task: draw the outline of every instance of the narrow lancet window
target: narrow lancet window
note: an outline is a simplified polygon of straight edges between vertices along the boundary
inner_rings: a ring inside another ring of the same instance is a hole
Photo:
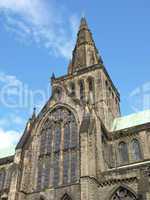
[[[72,81],[72,83],[70,83],[70,94],[71,96],[75,96],[75,85]]]
[[[82,79],[79,83],[80,91],[80,100],[84,101],[83,100],[85,99],[85,92],[84,81]]]
[[[128,154],[128,147],[126,143],[125,142],[121,142],[119,145],[119,152],[120,164],[124,164],[128,163],[129,159]]]
[[[138,140],[134,139],[133,141],[132,139],[131,145],[131,149],[132,159],[135,161],[141,160],[142,158],[141,150],[140,145]]]

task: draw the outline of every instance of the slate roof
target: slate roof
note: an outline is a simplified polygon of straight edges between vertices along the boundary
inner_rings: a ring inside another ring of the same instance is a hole
[[[122,117],[117,118],[115,119],[113,124],[111,132],[112,131],[117,131],[133,127],[145,124],[150,123],[150,110],[145,110],[147,111],[144,111],[137,113]]]

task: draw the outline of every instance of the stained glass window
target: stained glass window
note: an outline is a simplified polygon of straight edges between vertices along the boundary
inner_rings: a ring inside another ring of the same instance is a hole
[[[53,182],[54,186],[58,186],[59,185],[60,171],[59,165],[60,161],[59,163],[60,159],[59,161],[60,157],[59,154],[55,154],[53,166],[54,168],[54,173]]]
[[[49,118],[43,126],[41,133],[41,144],[40,148],[41,154],[38,169],[38,188],[45,188],[51,185],[57,186],[60,184],[67,184],[70,180],[74,182],[77,178],[77,170],[78,165],[77,160],[78,160],[77,156],[78,146],[78,134],[76,121],[74,115],[68,109],[59,107],[59,108],[51,112]],[[70,152],[73,150],[73,153]]]
[[[70,125],[68,122],[66,125],[65,123],[64,130],[64,149],[68,149],[70,144]]]
[[[55,141],[54,144],[54,146],[55,144],[54,149],[56,152],[60,150],[61,138],[61,123],[60,125],[59,123],[55,125],[54,134]]]
[[[44,165],[45,163],[44,168],[44,188],[47,188],[49,185],[50,169],[50,159],[47,157],[45,160],[45,161]]]
[[[46,136],[46,151],[47,153],[51,153],[52,149],[52,143],[53,137],[52,128],[50,127],[51,128],[47,129]]]
[[[77,129],[76,123],[77,122],[73,121],[70,123],[71,135],[71,142],[70,147],[73,148],[77,147],[78,141],[77,142],[78,138],[77,132],[76,127]]]
[[[72,152],[71,157],[71,180],[72,182],[76,182],[77,180],[77,152]]]
[[[68,183],[69,173],[69,153],[67,152],[64,153],[63,167],[63,183]]]
[[[138,140],[134,139],[133,141],[132,139],[131,145],[131,149],[132,159],[136,161],[143,159],[142,158],[141,152],[140,145]]]

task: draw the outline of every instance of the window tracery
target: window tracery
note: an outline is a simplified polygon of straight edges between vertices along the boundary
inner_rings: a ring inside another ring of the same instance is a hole
[[[111,198],[111,200],[137,200],[136,196],[131,192],[127,189],[123,187],[119,187],[121,188],[118,188],[116,192],[115,192]]]
[[[78,152],[77,154],[79,142],[78,136],[77,125],[76,120],[72,112],[67,109],[63,107],[60,107],[51,112],[47,120],[44,124],[41,131],[41,142],[39,159],[38,174],[38,181],[37,188],[42,189],[46,187],[51,184],[54,186],[58,186],[59,185],[77,181],[78,169]]]

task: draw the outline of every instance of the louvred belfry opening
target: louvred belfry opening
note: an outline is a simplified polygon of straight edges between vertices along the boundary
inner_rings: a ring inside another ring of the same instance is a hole
[[[81,21],[79,31],[77,36],[77,40],[73,54],[72,60],[69,65],[69,69],[68,70],[69,74],[71,74],[84,68],[98,64],[103,63],[102,59],[101,58],[95,45],[95,43],[93,39],[92,34],[90,31],[85,18],[82,18]]]

